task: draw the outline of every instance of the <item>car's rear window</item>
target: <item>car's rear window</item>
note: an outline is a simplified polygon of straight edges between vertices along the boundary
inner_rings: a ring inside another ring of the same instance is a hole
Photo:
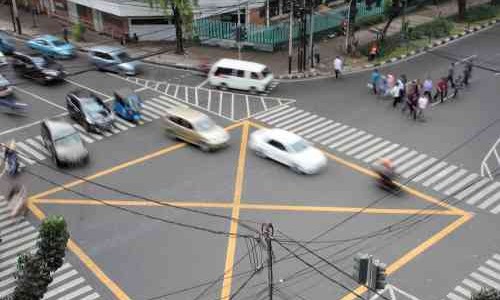
[[[57,47],[63,46],[67,44],[65,41],[59,40],[56,40],[52,41],[52,44]]]

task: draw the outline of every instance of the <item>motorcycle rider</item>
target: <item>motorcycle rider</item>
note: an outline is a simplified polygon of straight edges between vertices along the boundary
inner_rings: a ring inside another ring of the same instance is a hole
[[[385,184],[393,184],[393,179],[395,178],[396,174],[395,169],[391,160],[387,158],[384,158],[380,159],[375,170],[375,171],[380,178],[381,182]]]
[[[9,171],[9,175],[14,175],[18,173],[19,167],[19,163],[17,153],[15,149],[16,144],[14,140],[13,139],[9,145],[1,144],[4,148],[4,159]]]

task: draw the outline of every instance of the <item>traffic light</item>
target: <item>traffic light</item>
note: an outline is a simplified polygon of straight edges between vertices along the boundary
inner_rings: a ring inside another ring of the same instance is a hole
[[[386,284],[386,265],[382,263],[380,263],[375,265],[376,270],[375,273],[375,284],[374,288],[377,290],[382,290],[385,288]]]
[[[354,271],[353,276],[356,281],[361,284],[366,284],[367,282],[368,277],[369,267],[371,260],[371,258],[366,254],[357,254],[354,258]]]

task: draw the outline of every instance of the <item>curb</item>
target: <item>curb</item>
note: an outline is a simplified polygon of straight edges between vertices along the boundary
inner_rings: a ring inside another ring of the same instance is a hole
[[[452,36],[449,36],[433,42],[432,43],[418,49],[414,50],[407,54],[403,54],[397,57],[394,57],[381,62],[366,64],[363,66],[351,68],[347,67],[345,69],[346,72],[352,72],[365,70],[383,66],[397,62],[402,60],[407,59],[440,46],[444,45],[462,37],[469,35],[483,29],[488,28],[500,23],[500,19],[494,19],[486,23],[472,27]],[[289,74],[280,75],[276,78],[282,80],[293,79],[297,79],[304,78],[304,75],[301,73]],[[316,77],[322,76],[320,77],[328,76],[332,75],[332,72],[316,72]],[[307,72],[303,74],[307,74]]]
[[[195,71],[202,72],[202,70],[197,66],[188,64],[174,63],[163,63],[147,60],[143,59],[142,61],[145,63],[174,68],[184,70]]]

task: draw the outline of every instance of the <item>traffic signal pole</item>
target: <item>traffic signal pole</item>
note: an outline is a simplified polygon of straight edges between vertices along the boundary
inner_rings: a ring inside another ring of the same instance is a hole
[[[289,16],[290,14],[289,27],[289,38],[288,61],[288,73],[291,74],[292,70],[292,65],[293,45],[293,27],[294,13],[293,6],[294,8],[293,1],[290,1],[290,9]]]
[[[309,40],[310,62],[311,68],[314,68],[314,54],[313,52],[314,48],[313,44],[314,24],[314,5],[312,0],[308,3],[310,4],[309,10],[310,8],[310,27]]]
[[[238,1],[238,6],[237,19],[237,39],[238,55],[238,59],[240,60],[242,59],[241,52],[241,13],[241,9],[240,2],[242,1]]]

